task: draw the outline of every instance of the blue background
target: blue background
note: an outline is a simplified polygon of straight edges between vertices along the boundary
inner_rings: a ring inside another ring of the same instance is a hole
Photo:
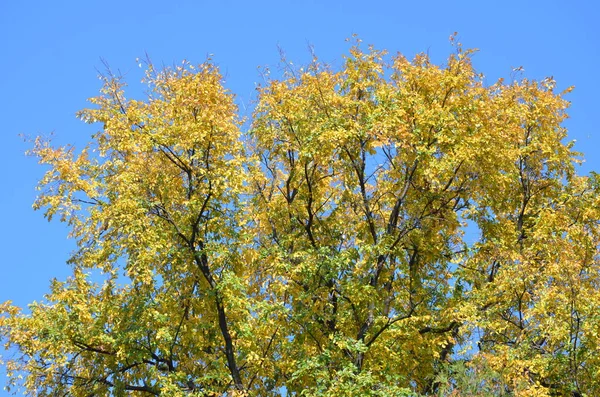
[[[577,89],[566,97],[573,103],[565,125],[570,131],[570,139],[577,139],[576,149],[584,152],[587,161],[581,168],[582,173],[600,169],[600,133],[598,129],[600,43],[599,10],[595,1],[365,1],[173,1],[34,1],[0,0],[0,212],[0,302],[10,300],[21,306],[43,298],[51,278],[65,279],[71,270],[65,262],[75,243],[67,239],[68,229],[57,221],[47,223],[40,212],[34,212],[31,207],[36,195],[35,186],[45,170],[24,153],[30,146],[19,134],[31,137],[53,134],[56,144],[72,143],[81,148],[98,127],[85,125],[75,117],[75,112],[87,106],[86,99],[96,95],[102,83],[96,77],[104,68],[101,58],[125,75],[134,92],[140,94],[144,88],[138,85],[143,73],[135,61],[148,53],[154,63],[170,65],[186,59],[194,63],[202,63],[210,53],[225,76],[227,87],[236,93],[242,114],[250,116],[256,83],[262,81],[256,66],[276,68],[279,60],[278,45],[286,52],[287,58],[297,64],[310,61],[309,45],[313,45],[320,59],[335,66],[340,64],[350,45],[344,40],[356,32],[365,43],[410,57],[419,52],[428,52],[435,62],[442,63],[452,50],[447,37],[457,30],[465,48],[479,48],[473,63],[491,85],[498,77],[510,77],[513,68],[523,66],[525,77],[536,79],[553,76],[561,89],[574,85]]]

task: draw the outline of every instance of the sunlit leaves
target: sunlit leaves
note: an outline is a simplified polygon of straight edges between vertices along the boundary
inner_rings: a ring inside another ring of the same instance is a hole
[[[579,160],[562,126],[568,104],[552,79],[499,81],[489,86],[471,64],[472,52],[455,43],[455,51],[441,67],[423,53],[411,59],[355,44],[337,71],[314,58],[305,68],[287,67],[280,79],[268,79],[260,88],[250,129],[242,133],[234,102],[214,64],[182,65],[160,70],[148,64],[146,99],[127,99],[123,80],[117,76],[105,76],[100,96],[91,100],[95,107],[79,112],[82,120],[101,126],[85,149],[55,148],[39,138],[31,151],[50,169],[41,181],[37,207],[68,222],[79,247],[70,260],[74,275],[65,282],[54,281],[45,300],[24,313],[8,303],[3,305],[0,327],[5,342],[18,353],[7,364],[12,385],[21,382],[34,395],[122,395],[126,393],[177,395],[330,396],[489,395],[547,396],[576,393],[592,395],[600,390],[598,348],[600,301],[598,297],[599,184],[596,175],[578,177],[574,169]]]

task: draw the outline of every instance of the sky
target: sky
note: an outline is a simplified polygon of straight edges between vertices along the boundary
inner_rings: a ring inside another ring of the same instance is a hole
[[[428,52],[435,63],[442,63],[452,50],[448,38],[454,31],[465,48],[479,48],[473,63],[491,85],[499,77],[510,77],[513,68],[524,67],[524,77],[535,79],[553,76],[560,90],[575,85],[575,90],[566,97],[572,104],[565,126],[569,129],[569,140],[576,139],[575,149],[585,153],[586,162],[580,167],[581,174],[600,169],[600,130],[596,119],[600,103],[600,26],[597,22],[600,10],[595,1],[437,1],[300,1],[156,1],[152,0],[20,1],[0,0],[0,141],[3,149],[0,158],[0,207],[2,211],[0,231],[0,302],[11,300],[20,307],[44,297],[52,278],[64,279],[71,273],[66,261],[76,245],[67,238],[68,229],[58,221],[46,222],[41,211],[33,211],[32,204],[37,194],[35,187],[45,169],[25,153],[35,135],[52,136],[56,145],[71,144],[82,148],[98,127],[83,124],[74,114],[88,105],[87,99],[97,94],[101,84],[97,74],[104,70],[103,59],[113,69],[121,72],[134,90],[141,92],[141,71],[136,60],[148,54],[155,64],[171,65],[185,60],[201,64],[209,55],[224,73],[227,88],[235,93],[243,115],[250,115],[256,85],[261,79],[257,66],[276,68],[280,57],[278,48],[284,49],[288,60],[300,65],[310,60],[309,46],[313,46],[320,59],[334,66],[340,65],[350,45],[344,40],[356,34],[367,44],[411,57],[420,52]]]

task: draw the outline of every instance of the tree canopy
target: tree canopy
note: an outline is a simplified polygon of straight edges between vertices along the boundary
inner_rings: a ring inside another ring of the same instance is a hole
[[[32,151],[47,168],[35,206],[67,223],[78,246],[69,261],[74,273],[65,281],[54,280],[45,299],[24,311],[8,302],[0,305],[0,336],[12,353],[5,358],[10,384],[36,396],[145,395],[178,396],[473,396],[591,396],[600,394],[600,257],[600,181],[595,173],[583,177],[575,171],[581,155],[573,151],[563,124],[568,104],[551,78],[535,81],[517,76],[488,85],[471,64],[472,51],[457,45],[443,66],[434,64],[425,53],[409,59],[355,44],[337,71],[315,59],[303,68],[289,68],[258,87],[256,107],[248,128],[238,114],[233,94],[225,88],[218,68],[210,61],[159,69],[147,63],[147,98],[127,99],[123,78],[107,73],[101,93],[79,117],[100,127],[85,148],[57,147],[38,137]]]

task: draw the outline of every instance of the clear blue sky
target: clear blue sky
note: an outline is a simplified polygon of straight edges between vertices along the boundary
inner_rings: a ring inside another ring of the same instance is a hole
[[[174,2],[147,0],[26,1],[0,0],[0,104],[2,151],[0,158],[0,206],[2,213],[0,232],[0,302],[10,299],[19,305],[42,299],[52,277],[63,279],[70,273],[65,261],[75,244],[66,238],[67,229],[58,222],[47,223],[40,212],[34,212],[30,207],[36,195],[35,186],[44,171],[33,159],[23,155],[28,146],[17,134],[33,136],[54,133],[56,142],[83,146],[96,127],[86,126],[75,118],[75,111],[87,106],[86,99],[97,94],[100,85],[97,69],[103,69],[100,57],[129,77],[130,84],[136,87],[141,76],[135,60],[147,52],[155,63],[171,64],[186,59],[194,63],[202,63],[210,53],[225,75],[227,87],[237,94],[240,104],[248,104],[254,94],[254,85],[260,78],[256,68],[260,65],[276,66],[279,58],[277,46],[285,49],[288,59],[300,64],[309,59],[308,44],[312,44],[321,59],[334,65],[339,64],[348,47],[345,39],[356,33],[368,44],[410,56],[426,50],[437,63],[442,62],[451,50],[447,38],[456,30],[464,46],[481,49],[475,57],[476,68],[487,76],[490,83],[499,77],[508,77],[514,67],[523,66],[526,77],[538,79],[551,75],[557,80],[559,88],[574,85],[577,89],[567,97],[572,102],[571,117],[566,123],[578,150],[585,152],[587,161],[580,171],[600,170],[600,129],[597,122],[600,106],[600,45],[599,8],[595,1],[422,1],[290,1],[178,1]]]

